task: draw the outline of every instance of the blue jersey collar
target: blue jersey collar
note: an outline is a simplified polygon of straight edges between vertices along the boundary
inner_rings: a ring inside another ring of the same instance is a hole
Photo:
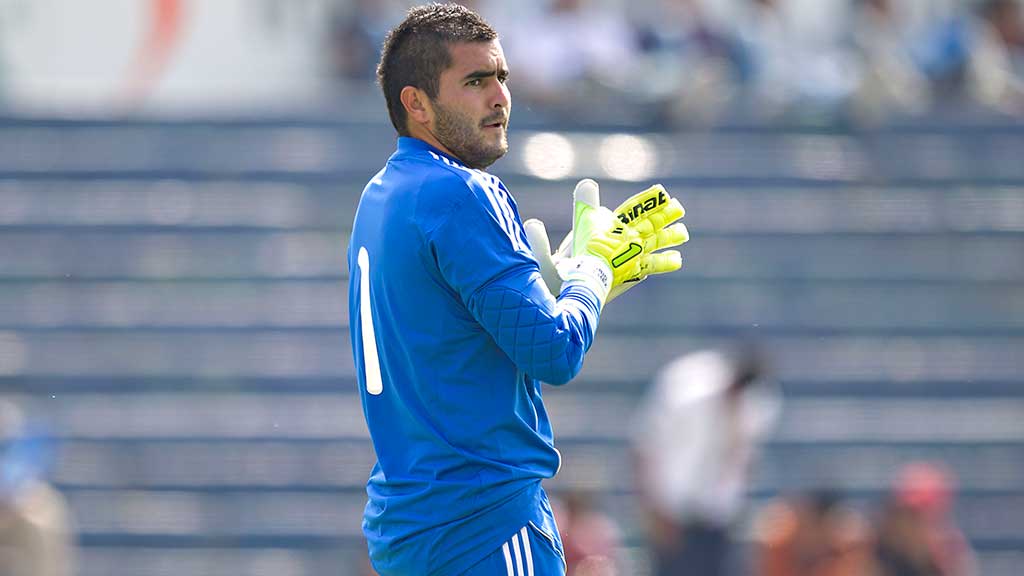
[[[460,166],[466,167],[464,162],[450,154],[444,152],[424,141],[418,138],[401,136],[398,139],[397,149],[395,155],[412,155],[421,152],[431,152],[435,154],[446,158],[454,162]]]

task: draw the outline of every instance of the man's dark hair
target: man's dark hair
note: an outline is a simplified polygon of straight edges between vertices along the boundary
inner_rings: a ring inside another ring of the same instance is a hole
[[[450,44],[464,42],[486,42],[498,38],[497,32],[475,12],[458,4],[443,4],[434,3],[412,8],[401,23],[389,32],[385,40],[377,70],[378,81],[383,91],[391,121],[400,135],[409,136],[406,112],[400,100],[401,91],[406,85],[422,89],[432,100],[438,96],[440,74],[451,65]]]

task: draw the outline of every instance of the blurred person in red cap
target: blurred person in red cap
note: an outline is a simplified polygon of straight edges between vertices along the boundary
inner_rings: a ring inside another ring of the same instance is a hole
[[[20,410],[12,403],[0,401],[0,576],[69,576],[73,573],[72,564],[73,541],[70,516],[63,497],[42,478],[52,449],[42,437],[31,433],[24,423]]]
[[[904,466],[896,476],[890,497],[882,511],[878,523],[876,552],[881,576],[975,576],[977,572],[974,556],[969,544],[951,516],[955,482],[950,472],[936,464],[916,462]]]

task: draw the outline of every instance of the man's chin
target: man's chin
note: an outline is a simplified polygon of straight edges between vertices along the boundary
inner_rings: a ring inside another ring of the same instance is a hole
[[[506,144],[487,150],[475,155],[466,155],[471,157],[462,159],[471,167],[477,169],[485,169],[502,157],[508,152],[507,142]]]
[[[489,166],[501,158],[506,154],[509,146],[505,145],[494,151],[493,155],[490,155],[490,159],[487,163],[485,167]]]

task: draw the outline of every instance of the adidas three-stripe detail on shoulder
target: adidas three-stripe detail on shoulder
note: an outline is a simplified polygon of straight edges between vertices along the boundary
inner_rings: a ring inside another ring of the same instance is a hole
[[[497,219],[503,230],[510,239],[514,249],[518,251],[531,252],[524,242],[522,232],[509,201],[507,191],[499,180],[494,176],[465,166],[448,158],[432,152],[428,152],[434,159],[470,175],[474,181],[480,184],[485,193]]]

